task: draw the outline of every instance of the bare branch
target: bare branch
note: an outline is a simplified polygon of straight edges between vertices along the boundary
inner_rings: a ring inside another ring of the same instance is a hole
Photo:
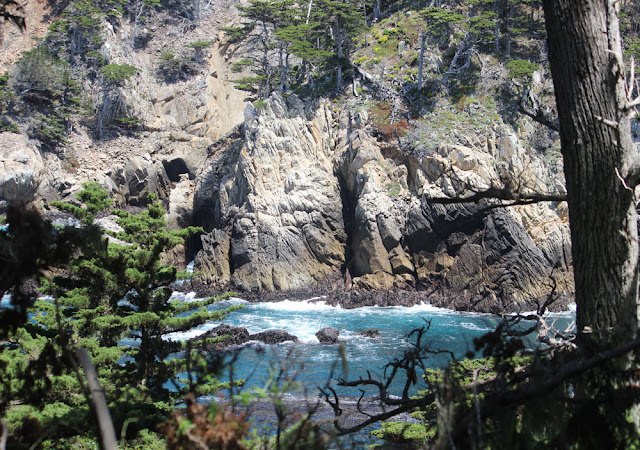
[[[462,197],[430,197],[429,201],[440,204],[449,204],[472,203],[487,199],[504,200],[510,203],[502,203],[495,205],[489,205],[490,208],[532,204],[542,202],[559,202],[567,200],[567,195],[546,193],[524,193],[514,192],[508,189],[503,188],[489,187],[488,189],[475,192],[470,195]]]
[[[6,446],[8,439],[8,427],[6,423],[2,421],[0,421],[0,426],[2,430],[0,434],[0,450],[6,450]]]
[[[518,105],[519,112],[526,115],[535,121],[559,133],[560,129],[559,124],[556,118],[550,117],[549,112],[539,107],[537,100],[530,87],[528,86],[524,88],[523,94]]]
[[[90,393],[98,424],[102,441],[102,448],[105,450],[117,450],[117,441],[113,425],[104,394],[99,382],[96,370],[86,349],[82,348],[76,348],[76,355],[84,371]]]

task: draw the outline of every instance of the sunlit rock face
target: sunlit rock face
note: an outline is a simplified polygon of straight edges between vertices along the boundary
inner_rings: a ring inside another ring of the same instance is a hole
[[[214,183],[216,167],[198,181],[201,191],[196,193],[196,202],[200,205],[214,205],[211,212],[217,216],[212,233],[203,239],[203,252],[197,261],[205,272],[204,279],[213,284],[222,285],[229,283],[242,290],[255,291],[289,290],[307,287],[339,271],[344,262],[346,239],[343,222],[339,180],[334,176],[334,158],[335,146],[332,128],[332,116],[327,104],[316,108],[309,108],[291,96],[286,104],[282,98],[273,96],[259,112],[250,106],[246,109],[244,127],[244,142],[223,176]],[[214,194],[215,199],[206,199],[208,192]]]
[[[464,191],[513,186],[518,183],[540,189],[547,172],[534,155],[529,155],[508,128],[500,124],[493,135],[474,146],[443,144],[433,154],[421,155],[399,150],[395,145],[377,142],[366,130],[367,116],[362,112],[334,111],[330,102],[304,104],[293,95],[287,99],[274,95],[258,108],[247,106],[243,130],[206,163],[209,164],[197,180],[194,202],[194,221],[207,229],[196,262],[203,283],[213,287],[237,289],[248,292],[316,290],[331,284],[334,295],[351,304],[380,304],[379,297],[362,293],[392,290],[413,293],[409,302],[428,301],[444,306],[485,311],[532,309],[553,291],[566,303],[572,296],[569,232],[565,205],[543,204],[497,209],[491,200],[465,204],[440,204],[432,200],[462,196]],[[341,287],[335,291],[336,279]]]

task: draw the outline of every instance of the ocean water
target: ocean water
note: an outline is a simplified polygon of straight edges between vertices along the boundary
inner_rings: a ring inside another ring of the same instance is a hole
[[[331,384],[340,395],[360,396],[358,388],[343,388],[336,386],[335,379],[355,380],[361,377],[383,378],[385,364],[402,357],[405,352],[411,349],[415,339],[408,336],[414,329],[429,327],[422,340],[432,350],[448,350],[459,360],[470,352],[475,353],[473,339],[481,336],[494,329],[502,321],[499,317],[487,314],[455,312],[426,305],[410,307],[366,307],[354,309],[345,309],[328,305],[319,298],[301,302],[287,301],[268,303],[250,303],[236,298],[210,306],[217,309],[241,303],[245,307],[228,315],[223,322],[231,326],[245,327],[251,334],[273,329],[282,329],[298,337],[301,343],[285,343],[274,345],[254,343],[242,347],[232,368],[224,371],[219,378],[227,381],[232,374],[234,379],[245,379],[245,388],[265,386],[274,373],[286,373],[302,387],[295,395],[318,395],[318,387],[326,386],[332,373],[334,380]],[[341,343],[332,345],[320,343],[314,334],[319,330],[329,326],[339,329]],[[187,332],[168,335],[167,339],[183,340],[195,337],[221,324],[213,321]],[[573,312],[551,315],[547,320],[563,331],[573,320]],[[429,355],[425,362],[427,367],[443,367],[452,360],[448,353]],[[400,396],[405,377],[399,375],[390,392]],[[371,328],[378,329],[380,337],[368,338],[357,334]],[[175,298],[187,301],[195,301],[195,294],[175,294]],[[370,390],[365,395],[376,395],[376,391]]]

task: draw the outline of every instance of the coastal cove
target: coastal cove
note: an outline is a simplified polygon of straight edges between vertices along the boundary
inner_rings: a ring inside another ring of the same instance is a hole
[[[394,306],[388,307],[365,307],[349,309],[327,305],[320,298],[305,301],[249,302],[234,298],[207,307],[223,309],[231,305],[241,304],[245,307],[231,313],[221,322],[209,322],[187,332],[168,334],[165,339],[182,340],[195,338],[223,323],[232,327],[245,327],[250,335],[276,329],[283,330],[299,339],[298,343],[288,342],[272,345],[252,341],[243,345],[232,368],[233,378],[245,380],[245,389],[265,386],[273,372],[282,369],[300,385],[300,390],[290,394],[302,396],[319,396],[318,388],[327,385],[330,376],[352,380],[367,376],[367,370],[376,380],[383,377],[385,364],[403,356],[415,341],[409,334],[420,327],[429,327],[423,339],[433,351],[448,350],[459,360],[476,354],[473,340],[495,329],[502,320],[499,316],[481,313],[458,312],[423,304],[411,307]],[[547,316],[547,322],[554,329],[564,331],[574,322],[574,312],[569,311],[561,313],[552,313]],[[324,327],[335,327],[340,331],[338,344],[321,344],[315,334]],[[428,368],[444,367],[452,360],[449,353],[433,354],[425,363]],[[339,395],[360,397],[359,389],[337,387],[332,383]],[[392,394],[400,396],[403,379],[399,376],[392,386]],[[196,300],[195,293],[184,294],[175,292],[174,298],[189,301]],[[372,328],[379,330],[379,336],[374,338],[358,334]],[[229,367],[220,380],[229,381]],[[536,345],[531,336],[525,345],[532,347]],[[343,367],[341,354],[348,363]],[[375,396],[373,389],[365,396]]]

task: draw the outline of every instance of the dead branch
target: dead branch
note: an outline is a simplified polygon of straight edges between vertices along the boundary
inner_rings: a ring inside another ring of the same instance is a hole
[[[530,86],[526,86],[523,91],[523,94],[518,105],[519,112],[526,115],[535,121],[557,132],[561,131],[557,118],[551,117],[549,111],[540,108],[537,99],[533,93]]]
[[[542,193],[534,191],[532,188],[522,183],[522,174],[520,175],[518,183],[512,187],[500,186],[493,183],[487,187],[481,189],[464,180],[457,172],[454,166],[450,165],[443,170],[442,176],[448,176],[456,185],[454,194],[446,197],[428,197],[427,200],[433,203],[446,204],[476,203],[482,200],[493,200],[498,202],[483,205],[483,209],[487,210],[505,207],[521,205],[528,205],[543,202],[559,202],[568,200],[566,195],[553,193]],[[503,181],[502,183],[509,184],[509,181]]]
[[[492,208],[533,204],[543,202],[560,202],[568,200],[566,195],[559,194],[530,192],[530,193],[515,192],[509,189],[496,187],[492,186],[484,190],[474,192],[470,195],[459,197],[432,197],[427,199],[433,203],[448,204],[473,203],[488,199],[501,200],[507,202],[494,205],[488,205],[488,208]]]

